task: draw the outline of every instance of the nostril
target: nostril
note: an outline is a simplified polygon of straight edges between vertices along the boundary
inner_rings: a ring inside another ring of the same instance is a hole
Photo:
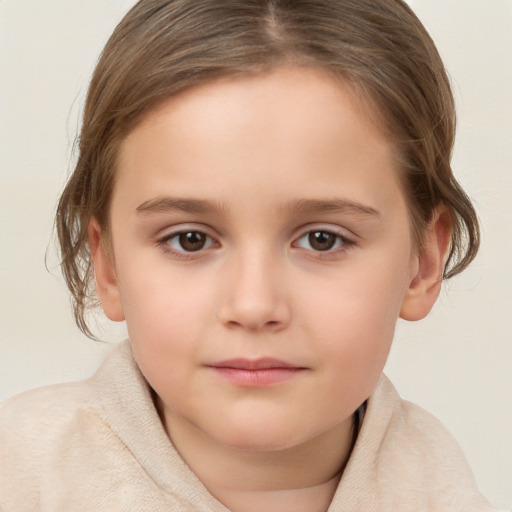
[[[273,332],[281,329],[288,324],[290,317],[289,305],[285,298],[282,294],[277,294],[271,287],[263,288],[260,282],[260,288],[253,286],[245,288],[238,281],[238,287],[220,303],[218,313],[218,318],[222,324],[230,329],[245,329],[249,331],[264,330]]]

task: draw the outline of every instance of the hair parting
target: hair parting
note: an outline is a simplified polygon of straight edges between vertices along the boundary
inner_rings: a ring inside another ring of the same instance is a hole
[[[307,66],[325,70],[351,86],[354,92],[376,112],[375,122],[389,137],[395,148],[409,207],[413,235],[419,247],[426,226],[440,206],[445,208],[451,220],[451,247],[444,273],[445,279],[458,274],[475,258],[479,244],[479,229],[475,209],[453,175],[451,157],[455,134],[455,107],[448,76],[432,39],[410,8],[401,0],[205,0],[140,0],[126,15],[113,32],[98,61],[89,87],[78,144],[78,156],[75,168],[61,196],[56,213],[56,228],[60,244],[62,269],[73,298],[75,321],[84,334],[94,337],[86,319],[86,312],[98,304],[94,286],[94,275],[87,239],[88,225],[93,217],[108,234],[109,206],[115,182],[117,158],[120,145],[129,132],[159,103],[185,89],[223,76],[262,73],[283,65]]]

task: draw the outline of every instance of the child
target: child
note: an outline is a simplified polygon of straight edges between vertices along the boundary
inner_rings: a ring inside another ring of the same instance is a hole
[[[454,135],[454,107],[448,80],[434,45],[415,15],[399,0],[142,0],[124,18],[107,44],[92,79],[84,114],[77,166],[61,198],[56,216],[64,274],[75,301],[78,327],[92,337],[84,316],[98,297],[108,318],[126,321],[130,340],[118,346],[89,381],[44,388],[7,401],[0,415],[0,510],[68,511],[357,511],[493,511],[477,490],[459,447],[439,423],[419,408],[401,400],[382,373],[398,317],[416,321],[426,316],[438,296],[441,280],[461,272],[476,255],[479,237],[475,211],[451,173],[450,158]]]

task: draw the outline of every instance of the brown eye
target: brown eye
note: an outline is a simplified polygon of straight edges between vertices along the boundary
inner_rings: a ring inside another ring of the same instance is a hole
[[[176,254],[181,254],[197,252],[216,246],[216,242],[208,235],[200,231],[181,231],[170,235],[160,240],[159,244],[164,247],[165,250]]]
[[[332,233],[325,231],[313,231],[308,234],[308,241],[311,248],[317,251],[327,251],[331,249],[335,246],[337,242],[340,237]]]
[[[350,246],[352,242],[340,234],[331,231],[318,229],[305,232],[305,234],[295,241],[294,246],[314,252],[334,252],[338,249],[342,249],[346,246]]]
[[[207,239],[207,235],[200,232],[193,231],[189,232],[184,232],[179,234],[178,237],[179,244],[182,249],[187,252],[192,252],[200,250],[204,248],[206,244]]]

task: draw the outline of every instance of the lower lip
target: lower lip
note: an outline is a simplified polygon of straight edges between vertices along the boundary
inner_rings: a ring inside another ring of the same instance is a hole
[[[250,387],[265,387],[280,383],[291,379],[305,370],[301,368],[274,368],[254,370],[247,370],[235,368],[221,367],[211,367],[219,375],[230,382],[239,386]]]

